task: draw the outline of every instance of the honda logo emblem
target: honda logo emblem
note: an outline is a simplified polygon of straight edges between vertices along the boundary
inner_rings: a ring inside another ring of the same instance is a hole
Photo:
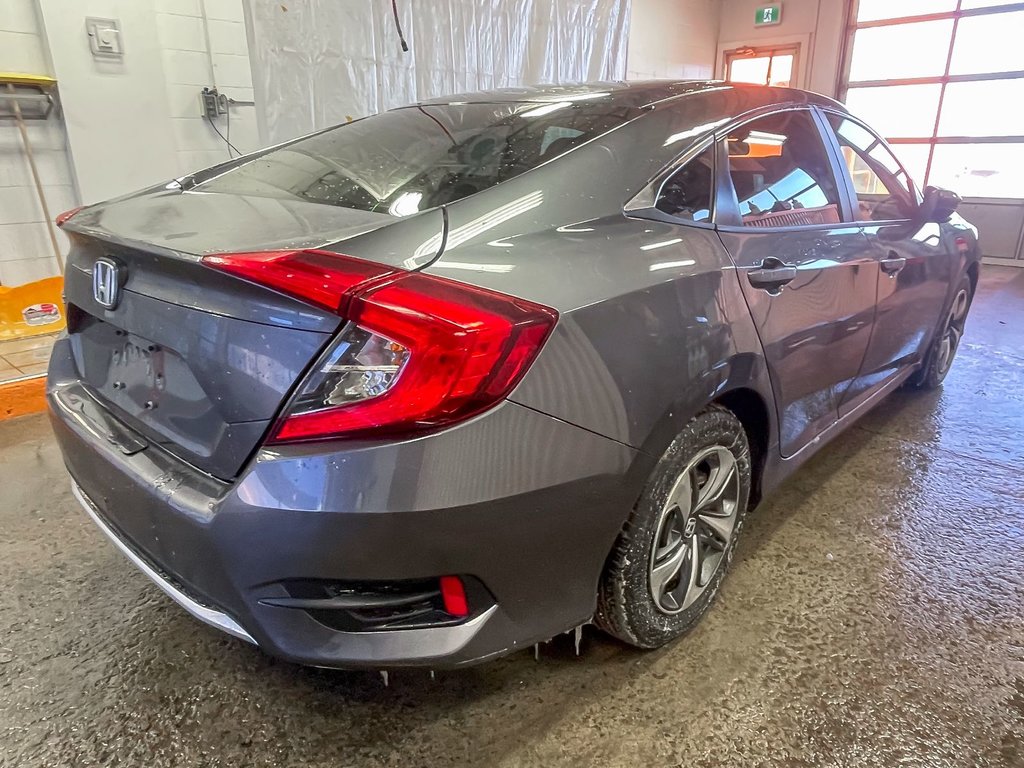
[[[108,309],[115,309],[120,297],[119,272],[118,265],[107,259],[100,258],[96,261],[92,269],[93,285],[93,295],[96,302]]]

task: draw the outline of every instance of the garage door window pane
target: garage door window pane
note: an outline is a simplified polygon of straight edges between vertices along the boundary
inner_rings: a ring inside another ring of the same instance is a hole
[[[992,197],[1024,197],[1024,143],[1006,143],[1002,144],[940,145],[936,147],[929,183],[951,189],[963,196]]]
[[[886,137],[913,137],[930,136],[933,130],[941,88],[939,84],[892,86],[861,88],[850,88],[846,102],[851,112]]]
[[[953,23],[952,19],[861,29],[856,32],[850,74],[850,81],[884,80],[898,78],[938,76],[944,73]]]
[[[959,23],[950,71],[953,75],[1016,71],[1024,69],[1024,56],[1021,46],[1024,35],[1024,11],[980,16],[963,17]]]
[[[947,86],[939,129],[939,136],[1004,136],[1024,134],[1024,119],[1019,106],[1007,106],[1024,104],[1024,79],[953,83]]]
[[[860,0],[858,8],[857,21],[870,21],[953,11],[956,7],[956,0],[901,0],[897,2],[890,0]]]
[[[963,0],[960,7],[965,10],[972,9],[994,7],[1017,4],[1021,0]]]
[[[930,148],[929,144],[897,144],[890,147],[913,181],[917,183],[920,190],[925,183],[925,176]]]

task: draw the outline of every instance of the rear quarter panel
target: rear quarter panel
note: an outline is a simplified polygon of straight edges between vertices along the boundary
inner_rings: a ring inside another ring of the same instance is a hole
[[[583,263],[556,277],[556,283],[567,285],[588,281],[601,284],[607,292],[603,298],[592,297],[562,315],[557,328],[533,368],[512,396],[513,400],[639,449],[649,456],[659,457],[691,417],[726,391],[742,387],[755,390],[770,404],[771,392],[760,347],[732,267],[714,231],[624,218],[615,224],[595,228],[593,237],[605,243],[579,244]]]
[[[509,399],[641,450],[647,456],[659,457],[689,418],[722,393],[740,387],[752,388],[770,405],[771,392],[761,350],[732,265],[714,230],[628,218],[622,214],[510,238],[484,251],[457,248],[427,270],[543,303],[560,310],[559,322],[539,357]]]

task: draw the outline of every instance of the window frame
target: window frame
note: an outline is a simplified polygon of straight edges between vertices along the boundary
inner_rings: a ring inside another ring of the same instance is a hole
[[[814,105],[774,105],[746,114],[716,131],[716,197],[714,222],[716,227],[723,232],[757,234],[768,234],[801,231],[825,230],[855,226],[853,221],[852,180],[844,181],[848,174],[845,163],[836,149],[835,140],[827,131],[831,130],[820,110]],[[834,223],[763,227],[751,227],[743,225],[736,191],[729,171],[727,137],[734,130],[752,121],[772,115],[795,111],[806,112],[810,116],[822,143],[829,166],[834,178],[839,202],[840,222]]]
[[[1024,143],[1024,134],[1005,136],[982,135],[973,137],[946,135],[939,133],[947,87],[951,83],[976,82],[994,80],[1024,79],[1024,69],[1017,70],[958,75],[950,74],[960,21],[965,18],[1020,12],[1024,11],[1024,2],[1020,2],[971,8],[962,8],[962,0],[957,0],[955,10],[858,22],[858,1],[852,0],[848,7],[848,16],[837,89],[838,99],[845,103],[851,88],[866,88],[923,84],[938,84],[940,88],[932,132],[927,136],[891,136],[886,139],[891,148],[903,145],[928,146],[924,177],[919,181],[922,189],[930,185],[936,147],[944,145],[1007,144]],[[892,27],[911,23],[948,19],[953,21],[944,69],[941,75],[922,77],[854,81],[849,78],[857,30],[882,27]],[[997,201],[1024,198],[1023,192],[1015,197],[981,197]]]
[[[912,216],[898,219],[872,220],[865,221],[856,218],[855,211],[859,200],[854,182],[842,154],[842,145],[836,132],[828,120],[829,114],[849,120],[866,131],[889,152],[910,183],[910,195],[917,206],[921,205],[923,199],[918,185],[889,144],[880,134],[858,118],[842,110],[824,107],[817,107],[822,116],[822,123],[826,130],[832,153],[838,156],[847,192],[854,204],[851,208],[849,223],[861,226],[869,226],[893,224],[905,224],[914,220]]]
[[[730,83],[735,82],[730,79],[732,62],[738,59],[768,57],[772,60],[778,55],[792,54],[793,60],[790,87],[797,87],[797,76],[800,71],[800,63],[801,47],[799,42],[787,42],[775,44],[766,44],[758,46],[742,46],[722,51],[723,71],[723,79]],[[769,78],[771,71],[771,63],[769,69]]]
[[[657,183],[656,188],[652,187],[653,199],[651,207],[656,211],[672,219],[691,224],[713,228],[715,217],[717,194],[717,173],[718,159],[711,140],[700,142],[700,148],[692,147],[684,154],[685,160],[674,163],[670,171],[664,174]],[[664,188],[677,174],[681,172],[691,163],[695,161],[711,148],[711,168],[709,190],[709,214],[707,220],[701,221],[679,217],[661,210],[657,206]]]
[[[712,155],[712,182],[710,192],[710,215],[708,220],[699,222],[674,216],[655,207],[664,186],[674,175],[716,143],[714,133],[708,133],[697,140],[665,167],[638,193],[624,205],[623,211],[626,216],[706,229],[715,229],[716,214],[718,206],[719,188],[719,159],[717,150]]]

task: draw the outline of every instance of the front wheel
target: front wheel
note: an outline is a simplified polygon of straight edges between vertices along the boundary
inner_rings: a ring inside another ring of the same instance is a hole
[[[960,344],[972,298],[972,286],[968,275],[963,275],[957,287],[953,301],[941,327],[927,354],[922,368],[915,372],[907,381],[908,386],[920,389],[934,389],[940,386],[950,369]]]
[[[605,570],[600,587],[596,622],[606,632],[632,645],[644,648],[656,648],[689,631],[707,612],[725,576],[746,512],[751,480],[751,462],[747,437],[741,423],[730,411],[714,405],[692,419],[661,458],[617,542]]]

